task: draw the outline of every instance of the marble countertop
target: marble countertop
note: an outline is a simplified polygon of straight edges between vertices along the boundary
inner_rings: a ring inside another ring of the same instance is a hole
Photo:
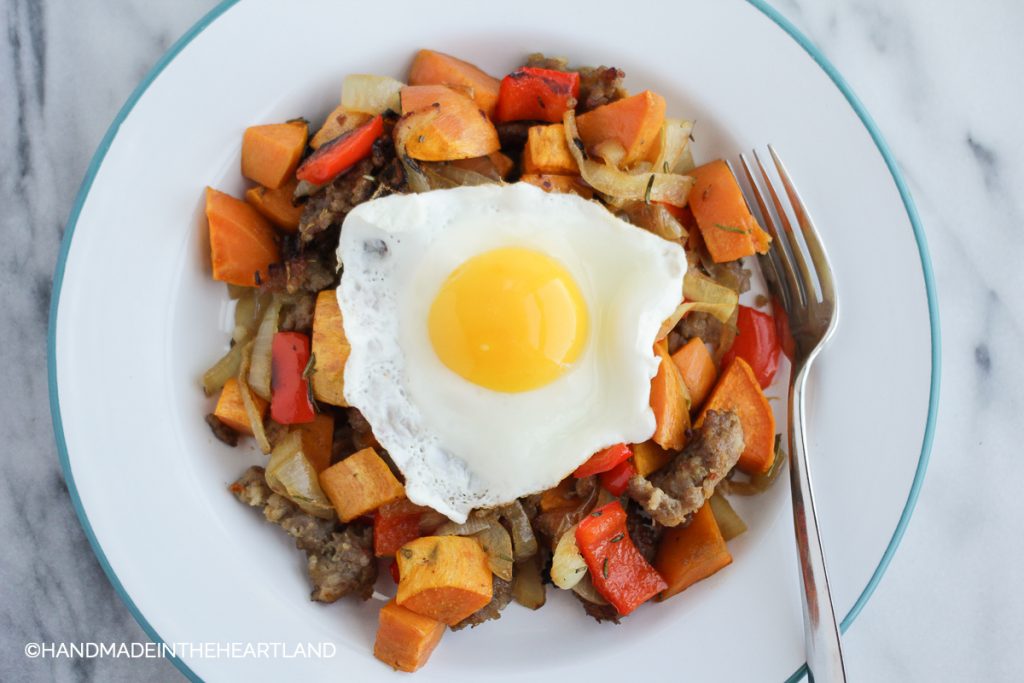
[[[939,288],[944,360],[940,417],[928,476],[912,523],[880,587],[846,637],[847,662],[852,681],[1019,680],[1024,674],[1024,592],[1020,586],[1022,498],[1005,484],[1024,480],[1024,459],[1020,455],[1024,363],[1016,359],[1024,342],[1024,308],[1014,294],[1024,283],[1017,260],[1024,245],[1024,200],[1019,190],[1024,184],[1024,128],[1020,124],[1024,70],[1024,5],[1016,0],[992,0],[970,6],[948,0],[776,0],[779,9],[809,35],[846,77],[874,117],[906,175],[926,229]],[[135,85],[173,41],[213,5],[213,0],[78,2],[74,0],[2,0],[5,40],[0,48],[0,206],[0,345],[3,361],[0,365],[0,429],[5,447],[0,494],[0,680],[182,680],[173,666],[162,660],[25,658],[22,648],[29,641],[148,641],[110,586],[93,555],[73,511],[57,460],[48,410],[45,345],[51,278],[67,214],[91,155],[109,123]]]

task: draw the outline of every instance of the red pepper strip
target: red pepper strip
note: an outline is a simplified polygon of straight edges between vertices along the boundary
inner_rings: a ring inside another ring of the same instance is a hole
[[[775,319],[770,315],[742,305],[738,307],[737,324],[737,336],[732,347],[723,357],[722,367],[727,367],[735,357],[739,356],[749,364],[762,388],[767,388],[771,383],[777,371],[780,350]]]
[[[380,114],[366,123],[341,136],[322,145],[300,165],[296,172],[296,177],[300,180],[304,180],[315,185],[321,185],[330,181],[370,154],[373,144],[383,133],[383,120]]]
[[[391,577],[396,584],[398,584],[400,580],[400,576],[398,566],[396,560],[392,560],[389,568]]]
[[[271,403],[271,415],[273,420],[281,424],[297,424],[313,422],[316,413],[310,398],[308,381],[303,375],[310,358],[310,341],[307,335],[295,332],[280,332],[275,334],[272,344]]]
[[[599,475],[601,487],[603,487],[614,496],[621,496],[625,491],[631,478],[637,474],[637,470],[630,460],[625,460],[610,470],[604,472]]]
[[[617,444],[596,453],[574,471],[573,476],[577,478],[582,478],[610,470],[614,467],[632,456],[632,452],[629,446],[625,444]]]
[[[392,556],[405,544],[420,537],[420,520],[423,512],[417,511],[398,511],[394,514],[382,514],[382,507],[374,518],[373,527],[374,555],[378,557]]]
[[[565,72],[529,67],[521,67],[507,76],[501,81],[495,113],[495,121],[499,123],[523,120],[535,120],[553,123],[561,122],[564,114],[570,107],[570,101],[578,97],[580,80],[578,72]]]
[[[667,584],[661,576],[644,558],[635,547],[627,532],[626,523],[626,514],[620,503],[616,500],[592,512],[578,524],[576,535],[577,544],[586,562],[595,588],[623,616],[629,614],[639,605],[667,588]]]

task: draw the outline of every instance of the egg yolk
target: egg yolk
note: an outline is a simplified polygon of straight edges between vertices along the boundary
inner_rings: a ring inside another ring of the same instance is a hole
[[[505,247],[482,253],[467,260],[451,273],[441,287],[429,311],[428,324],[430,339],[436,354],[447,367],[470,382],[495,391],[521,392],[539,388],[557,379],[578,359],[585,345],[588,327],[587,309],[577,283],[559,262],[540,252],[520,247]]]

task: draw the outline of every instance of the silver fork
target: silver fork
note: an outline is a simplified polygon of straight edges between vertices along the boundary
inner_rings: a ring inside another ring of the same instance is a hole
[[[781,305],[788,319],[793,353],[789,397],[789,458],[795,532],[802,577],[806,656],[811,679],[820,683],[846,680],[839,633],[833,607],[814,505],[805,434],[805,393],[807,379],[812,363],[835,329],[838,318],[838,300],[828,257],[814,224],[789,175],[773,147],[769,144],[768,149],[800,228],[811,262],[809,267],[778,193],[755,150],[753,157],[778,220],[774,219],[745,155],[739,156],[765,225],[773,239],[773,247],[758,259],[777,307]]]

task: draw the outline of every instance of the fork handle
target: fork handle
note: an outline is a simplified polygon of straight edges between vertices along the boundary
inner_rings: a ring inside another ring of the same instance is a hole
[[[789,399],[789,422],[790,474],[795,532],[803,587],[803,610],[806,656],[811,680],[820,683],[828,683],[846,680],[839,631],[835,617],[816,516],[808,465],[805,437],[805,395],[808,364],[804,364],[791,384]]]

